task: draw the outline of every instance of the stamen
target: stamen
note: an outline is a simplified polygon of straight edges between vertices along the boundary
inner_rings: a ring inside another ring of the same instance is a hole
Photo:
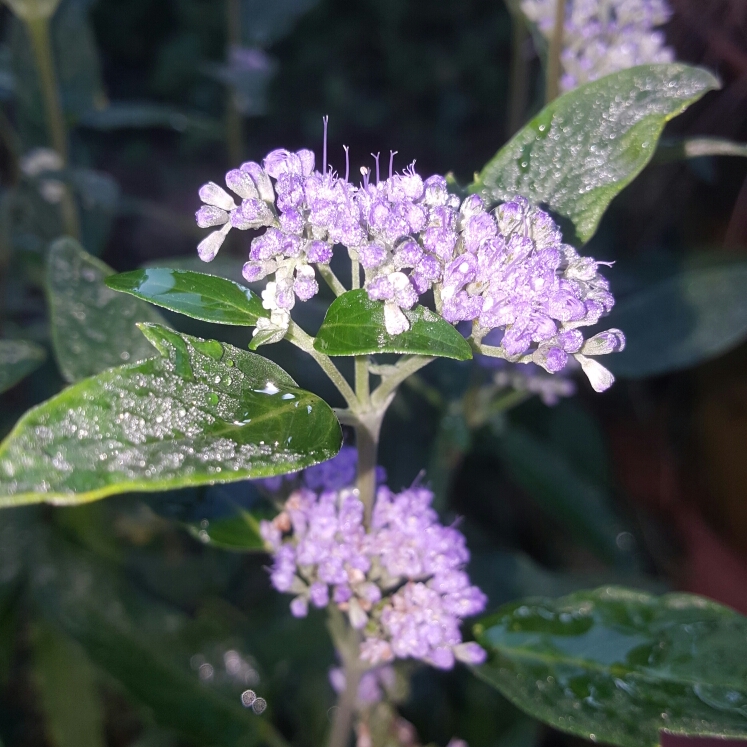
[[[330,118],[326,114],[323,118],[323,166],[322,173],[326,175],[327,167],[327,141],[328,119]]]
[[[368,186],[369,182],[369,176],[370,170],[366,167],[361,165],[360,170],[363,177],[363,186],[365,190]]]
[[[380,181],[380,174],[379,161],[380,153],[374,154],[373,153],[371,154],[375,161],[376,165],[376,183],[378,184]]]
[[[346,156],[346,163],[345,180],[343,181],[347,182],[349,177],[349,146],[343,145],[343,148],[345,152]]]
[[[389,175],[390,180],[391,179],[393,175],[393,162],[394,156],[399,152],[395,151],[390,151]]]

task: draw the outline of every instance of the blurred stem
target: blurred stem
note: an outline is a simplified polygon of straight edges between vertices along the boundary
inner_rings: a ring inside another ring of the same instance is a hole
[[[61,158],[64,167],[68,166],[68,149],[66,129],[55,71],[50,32],[50,19],[46,17],[22,18],[28,32],[39,75],[48,130],[52,146]],[[62,218],[66,233],[77,238],[79,234],[79,230],[77,210],[70,187],[66,184],[61,203]]]
[[[512,137],[519,129],[523,123],[527,104],[528,76],[528,66],[524,49],[526,45],[528,34],[526,22],[520,10],[509,3],[509,9],[512,19],[511,57],[509,83],[509,103],[507,123],[507,137]]]
[[[226,110],[226,130],[229,158],[232,164],[238,165],[242,158],[244,150],[243,141],[243,118],[236,105],[233,89],[229,85],[227,89]],[[227,0],[226,16],[227,26],[227,39],[228,43],[227,54],[229,65],[232,50],[241,46],[241,0]]]
[[[358,260],[351,260],[351,289],[356,290],[360,288],[360,265]]]
[[[360,661],[360,633],[352,628],[345,619],[343,614],[335,604],[330,604],[328,608],[328,628],[338,654],[342,663],[345,677],[345,687],[339,695],[332,728],[328,742],[328,747],[348,747],[356,708],[358,688],[363,671],[363,667]]]
[[[548,104],[559,96],[561,65],[561,58],[564,32],[566,0],[556,0],[554,27],[549,47],[546,71],[546,94],[545,103]]]

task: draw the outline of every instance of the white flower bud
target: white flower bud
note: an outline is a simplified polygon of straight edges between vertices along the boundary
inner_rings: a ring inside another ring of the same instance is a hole
[[[226,235],[231,227],[229,222],[220,229],[211,233],[199,243],[197,249],[200,259],[205,262],[209,262],[214,259],[223,243]]]
[[[199,191],[200,198],[204,203],[218,207],[228,211],[233,210],[236,206],[234,199],[222,188],[213,182],[207,184],[202,186]]]
[[[596,361],[581,354],[575,354],[574,357],[579,362],[593,389],[597,392],[602,392],[611,387],[615,380],[614,375],[607,369]]]
[[[391,335],[397,335],[408,330],[410,326],[408,321],[402,310],[396,303],[386,302],[384,308],[384,319],[387,332]]]

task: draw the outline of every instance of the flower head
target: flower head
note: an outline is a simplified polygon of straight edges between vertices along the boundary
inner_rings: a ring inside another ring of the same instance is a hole
[[[451,322],[473,321],[473,338],[479,343],[492,330],[502,330],[500,344],[494,353],[514,362],[535,363],[550,373],[556,373],[564,369],[573,355],[581,365],[596,390],[605,389],[615,380],[585,366],[586,355],[597,355],[624,349],[624,334],[615,328],[585,341],[579,328],[595,324],[615,304],[608,282],[598,271],[599,263],[591,258],[580,256],[573,247],[563,243],[561,232],[550,216],[520,196],[503,204],[493,213],[488,213],[478,196],[474,195],[463,202],[460,212],[460,241],[456,257],[445,267],[443,280],[438,286],[444,318]]]
[[[290,608],[293,615],[306,616],[309,604],[321,608],[332,602],[347,614],[351,625],[364,633],[360,657],[375,667],[398,658],[418,658],[440,668],[451,668],[456,659],[475,664],[484,660],[485,652],[476,644],[462,642],[460,627],[462,619],[483,611],[487,597],[471,583],[463,569],[470,557],[463,536],[455,527],[442,526],[430,504],[434,494],[419,486],[396,494],[383,485],[378,490],[370,530],[363,525],[363,506],[354,489],[326,490],[320,493],[305,488],[295,491],[287,501],[283,512],[272,522],[263,522],[260,529],[274,556],[270,579],[277,590],[296,594]]]
[[[596,0],[567,0],[563,47],[561,58],[563,69],[561,88],[566,91],[614,72],[642,64],[669,62],[674,60],[674,51],[665,44],[664,35],[655,29],[669,21],[671,11],[666,0],[611,0],[601,3]],[[549,40],[553,34],[556,0],[521,0],[521,9],[530,21],[536,23],[541,33]]]

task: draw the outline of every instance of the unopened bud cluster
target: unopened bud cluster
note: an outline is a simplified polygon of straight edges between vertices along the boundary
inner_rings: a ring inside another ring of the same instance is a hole
[[[642,64],[673,62],[674,51],[666,46],[664,34],[655,29],[670,20],[671,12],[666,0],[567,0],[561,60],[562,65],[561,88],[565,91],[612,73]],[[548,40],[553,36],[557,0],[521,0],[521,10]]]
[[[393,173],[391,158],[389,178],[380,179],[377,155],[375,181],[367,169],[362,169],[363,181],[357,187],[330,169],[324,173],[314,170],[315,158],[311,151],[274,150],[260,164],[248,162],[226,174],[226,185],[241,198],[240,205],[220,186],[210,182],[199,191],[205,205],[196,213],[199,226],[218,228],[201,242],[197,250],[204,261],[212,261],[230,228],[267,230],[252,239],[243,275],[250,282],[274,276],[262,292],[263,306],[271,312],[270,319],[259,319],[255,334],[263,333],[263,342],[275,342],[286,334],[296,299],[307,301],[319,291],[314,266],[330,263],[335,245],[342,245],[365,272],[365,287],[370,299],[383,301],[386,332],[398,336],[411,326],[405,313],[426,293],[432,291],[437,311],[450,323],[473,322],[472,338],[477,345],[494,329],[504,334],[492,354],[514,362],[538,364],[552,374],[564,369],[572,355],[581,365],[596,390],[603,391],[615,380],[609,372],[588,357],[623,349],[624,335],[615,328],[586,340],[578,328],[596,324],[615,304],[606,279],[598,272],[599,263],[563,243],[560,230],[549,215],[519,196],[491,211],[477,194],[462,201],[448,190],[445,178],[436,175],[423,180],[412,165],[401,174]]]

